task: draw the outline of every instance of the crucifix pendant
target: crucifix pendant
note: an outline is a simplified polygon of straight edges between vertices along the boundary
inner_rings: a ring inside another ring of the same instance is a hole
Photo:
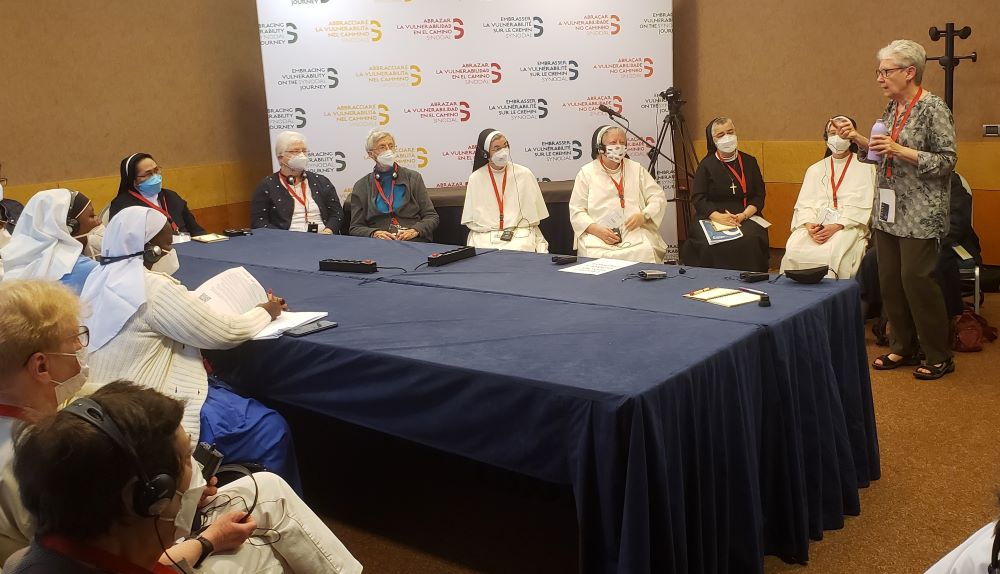
[[[735,182],[732,182],[730,188],[734,197],[736,194],[736,187]]]

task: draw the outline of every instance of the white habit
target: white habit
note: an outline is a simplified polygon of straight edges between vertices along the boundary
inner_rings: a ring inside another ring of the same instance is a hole
[[[493,171],[496,189],[502,193],[504,213],[504,230],[514,229],[511,241],[503,241],[499,223],[500,212],[496,194],[490,176],[491,167],[488,163],[471,174],[467,187],[461,223],[470,229],[467,244],[473,247],[515,250],[543,253],[548,253],[548,244],[538,227],[539,222],[549,216],[540,188],[533,173],[524,166],[511,163],[502,171]],[[506,189],[503,185],[505,172],[507,181]]]
[[[808,167],[794,210],[791,226],[792,233],[788,240],[780,268],[781,272],[827,265],[841,279],[848,279],[856,274],[865,251],[866,241],[869,235],[869,225],[876,181],[876,169],[874,165],[862,163],[852,154],[842,159],[832,159],[836,180],[831,172],[831,157],[825,158]],[[823,244],[817,244],[810,236],[805,226],[809,223],[816,224],[840,224],[845,228],[836,232]],[[837,190],[837,206],[833,200],[833,182],[839,181],[846,167],[847,171]]]
[[[625,205],[623,210],[616,186],[598,158],[582,167],[576,178],[569,204],[570,219],[574,233],[574,246],[582,257],[611,258],[651,263],[662,263],[666,250],[666,245],[659,233],[659,228],[665,212],[666,204],[665,194],[654,178],[638,163],[627,158],[623,159],[621,171],[612,173],[617,181],[624,174],[623,186]],[[617,245],[609,245],[599,238],[584,231],[593,223],[611,228],[620,227],[623,241]],[[641,226],[629,232],[624,230],[624,221],[636,213],[643,213],[646,219]]]

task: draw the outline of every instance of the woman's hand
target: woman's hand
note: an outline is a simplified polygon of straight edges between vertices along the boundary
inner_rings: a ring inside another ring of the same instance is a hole
[[[326,235],[330,235],[333,234],[333,230],[327,227],[325,227],[318,233]]]
[[[609,245],[614,245],[621,242],[621,238],[609,228],[595,223],[589,225],[585,231],[590,234],[600,239],[605,243]]]
[[[867,138],[858,133],[851,123],[846,120],[831,120],[833,125],[837,130],[839,136],[854,143],[863,148],[869,148],[869,142]]]
[[[209,503],[209,499],[215,496],[219,490],[217,486],[218,480],[214,475],[208,482],[208,485],[204,489],[200,500],[198,504],[198,508],[203,508]]]
[[[269,293],[268,296],[268,301],[260,304],[257,306],[265,309],[270,315],[272,320],[276,319],[281,314],[282,310],[287,310],[288,308],[284,300]]]
[[[736,216],[727,211],[721,213],[716,211],[711,213],[709,216],[710,220],[721,225],[735,226],[739,226]]]
[[[887,135],[876,135],[871,138],[869,149],[881,155],[898,152],[901,147]]]
[[[238,549],[253,533],[256,529],[256,522],[253,517],[242,511],[233,511],[218,517],[201,535],[213,544],[215,552],[228,552]]]
[[[817,231],[813,236],[814,241],[818,244],[823,244],[826,242],[837,232],[845,228],[840,224],[830,224],[824,226]]]
[[[371,237],[382,240],[394,240],[397,238],[392,234],[387,231],[379,230],[373,233]]]
[[[626,231],[631,231],[640,227],[645,221],[645,215],[642,213],[638,213],[633,215],[626,219],[624,223],[624,227]]]
[[[397,233],[395,239],[402,241],[408,241],[416,238],[419,234],[416,230],[412,229],[403,229]]]

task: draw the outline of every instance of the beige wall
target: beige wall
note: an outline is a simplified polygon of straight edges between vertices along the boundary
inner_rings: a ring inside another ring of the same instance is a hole
[[[81,188],[100,206],[114,195],[120,158],[136,151],[147,151],[168,169],[167,182],[210,220],[210,228],[246,224],[246,206],[253,183],[270,170],[266,107],[254,0],[175,0],[168,2],[109,0],[5,0],[0,3],[0,115],[0,160],[10,183],[7,195],[23,200],[36,190],[57,185]],[[703,139],[704,124],[717,114],[734,117],[746,152],[759,152],[769,189],[768,210],[778,229],[785,227],[803,170],[824,151],[817,139],[828,116],[840,112],[856,118],[864,131],[886,104],[873,78],[876,50],[897,37],[921,41],[932,56],[943,54],[943,42],[930,42],[926,29],[950,21],[974,27],[972,38],[956,42],[958,53],[980,52],[980,63],[963,62],[956,72],[956,119],[960,144],[959,168],[976,190],[977,228],[984,239],[987,262],[1000,264],[1000,228],[987,224],[986,214],[1000,209],[1000,140],[981,137],[982,123],[1000,123],[1000,9],[995,0],[946,1],[915,0],[892,9],[861,1],[815,2],[710,0],[674,0],[675,80],[690,102],[684,109],[694,139]],[[925,87],[943,95],[943,71],[932,61],[925,75]],[[771,244],[781,246],[785,232],[775,231]]]

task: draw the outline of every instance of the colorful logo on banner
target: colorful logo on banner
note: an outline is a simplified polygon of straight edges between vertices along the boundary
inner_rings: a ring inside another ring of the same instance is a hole
[[[309,169],[316,172],[333,174],[346,171],[348,164],[346,160],[346,154],[341,151],[320,151],[312,149],[309,154]]]
[[[304,108],[298,107],[293,108],[268,108],[268,114],[269,128],[272,130],[296,130],[306,127],[307,121],[306,112]]]
[[[655,31],[658,35],[672,34],[673,30],[672,25],[672,12],[652,12],[649,17],[643,18],[639,26],[640,31]]]
[[[466,63],[456,68],[440,68],[436,70],[435,75],[439,78],[462,82],[467,85],[478,84],[497,84],[502,80],[503,74],[502,68],[500,64],[495,62],[480,62],[476,63]]]
[[[606,114],[598,109],[601,104],[605,105],[619,113],[623,113],[623,98],[618,95],[592,95],[583,99],[567,101],[562,103],[563,108],[585,113],[591,116],[602,116]]]
[[[337,70],[332,68],[293,68],[286,73],[281,74],[280,79],[277,80],[276,85],[281,86],[294,87],[298,87],[300,91],[333,89],[337,88],[340,82]]]
[[[512,119],[517,120],[532,120],[543,119],[547,117],[549,113],[549,105],[547,100],[542,98],[522,98],[520,99],[506,99],[503,103],[489,106],[489,110],[494,112],[499,119],[508,120]]]
[[[364,71],[357,73],[357,77],[366,79],[370,84],[382,86],[395,86],[400,87],[405,86],[414,87],[419,86],[422,82],[422,73],[421,68],[417,65],[412,64],[410,65],[378,65],[370,66]]]
[[[353,42],[377,42],[381,40],[383,35],[381,23],[377,20],[361,19],[353,19],[351,20],[332,20],[323,25],[315,27],[315,32],[332,39]]]
[[[623,57],[611,62],[594,64],[593,69],[606,72],[613,78],[648,78],[653,76],[654,72],[654,62],[652,58],[648,57]]]
[[[354,126],[386,126],[390,121],[390,109],[388,105],[380,103],[378,104],[346,104],[338,106],[333,111],[328,111],[323,114],[326,117],[331,117],[338,123]]]
[[[396,160],[398,164],[408,168],[421,169],[427,167],[430,163],[428,150],[423,147],[396,147]]]
[[[576,80],[579,76],[579,64],[574,60],[539,60],[532,65],[521,67],[520,71],[526,74],[530,78],[546,82],[559,82]]]
[[[588,15],[581,18],[558,21],[559,26],[565,28],[595,36],[613,36],[618,35],[621,31],[621,19],[618,15],[612,14],[600,14],[596,15]]]
[[[261,46],[271,46],[293,44],[297,42],[299,35],[297,25],[291,22],[269,22],[259,24],[259,33]]]
[[[584,156],[582,143],[578,140],[548,140],[542,141],[535,145],[525,148],[526,153],[532,155],[536,158],[548,162],[556,162],[580,160]]]
[[[444,123],[467,122],[472,116],[469,103],[464,101],[436,101],[424,106],[404,109],[404,114],[416,114],[420,119],[432,121],[434,123]]]
[[[396,30],[401,32],[408,33],[414,37],[431,40],[458,40],[464,37],[465,33],[464,23],[462,19],[457,18],[426,18],[416,23],[400,24],[396,26]]]
[[[539,16],[505,16],[498,19],[483,22],[482,29],[490,31],[495,35],[508,39],[523,38],[536,38],[541,37],[544,33],[544,20]]]

